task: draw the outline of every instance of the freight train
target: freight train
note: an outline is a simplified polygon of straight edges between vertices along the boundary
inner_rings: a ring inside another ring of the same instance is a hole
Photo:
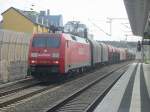
[[[96,41],[91,39],[85,38],[83,38],[69,34],[65,33],[58,33],[60,34],[54,33],[45,33],[41,34],[34,34],[32,39],[31,40],[29,49],[28,60],[28,73],[32,75],[34,77],[38,79],[51,77],[54,76],[63,76],[70,72],[81,71],[81,72],[90,68],[93,68],[100,65],[118,63],[123,61],[130,60],[134,59],[134,55],[132,52],[128,52],[128,50],[123,48],[116,48],[110,45],[107,45],[103,43],[99,43]]]

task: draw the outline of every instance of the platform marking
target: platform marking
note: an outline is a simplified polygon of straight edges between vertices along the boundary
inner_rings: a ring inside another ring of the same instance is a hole
[[[126,89],[131,76],[137,64],[138,63],[134,63],[130,65],[128,69],[118,81],[117,83],[116,81],[116,83],[104,98],[102,101],[97,107],[94,111],[95,112],[117,112],[119,108],[121,102],[125,91]]]
[[[145,76],[144,78],[144,73],[143,68],[145,67],[141,66],[144,64],[141,65],[140,78],[140,92],[141,96],[140,94],[141,98],[141,112],[150,112],[150,100],[148,90],[150,88],[147,88],[146,83]],[[148,76],[150,75],[148,74],[147,74]]]
[[[149,99],[150,97],[150,74],[149,76],[150,72],[150,64],[143,64],[143,68],[145,81],[148,93],[149,93],[148,96],[149,94]]]
[[[128,112],[141,112],[141,102],[140,87],[140,76],[141,64],[141,62],[138,66],[136,73],[134,84],[133,89],[131,101],[130,107],[130,111]]]

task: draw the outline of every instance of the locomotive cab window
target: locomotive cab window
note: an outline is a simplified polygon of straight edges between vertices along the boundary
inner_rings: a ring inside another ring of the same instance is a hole
[[[76,41],[76,40],[75,36],[71,35],[72,39]]]
[[[33,39],[32,43],[32,47],[36,47],[39,48],[43,47],[52,48],[58,48],[60,45],[60,38],[50,37],[37,37]]]

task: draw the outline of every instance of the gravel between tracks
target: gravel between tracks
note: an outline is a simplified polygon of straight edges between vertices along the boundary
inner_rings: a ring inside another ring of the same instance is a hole
[[[125,71],[127,69],[127,65],[126,67],[122,68],[119,70],[114,72],[103,79],[102,79],[95,84],[91,86],[90,86],[86,89],[81,92],[76,93],[69,99],[63,100],[66,101],[60,104],[62,105],[59,105],[56,107],[52,109],[48,110],[48,112],[81,112],[85,111],[90,104],[98,97],[103,96],[103,95],[109,87],[113,86],[113,85],[120,77]]]

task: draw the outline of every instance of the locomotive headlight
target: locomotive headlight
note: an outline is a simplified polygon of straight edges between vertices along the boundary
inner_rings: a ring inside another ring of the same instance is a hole
[[[38,53],[31,53],[31,57],[37,57],[38,55]]]
[[[52,53],[52,58],[59,58],[59,53]]]
[[[56,60],[56,62],[54,59],[53,64],[59,64],[59,61]]]
[[[37,62],[35,60],[31,60],[31,63],[34,64]]]

